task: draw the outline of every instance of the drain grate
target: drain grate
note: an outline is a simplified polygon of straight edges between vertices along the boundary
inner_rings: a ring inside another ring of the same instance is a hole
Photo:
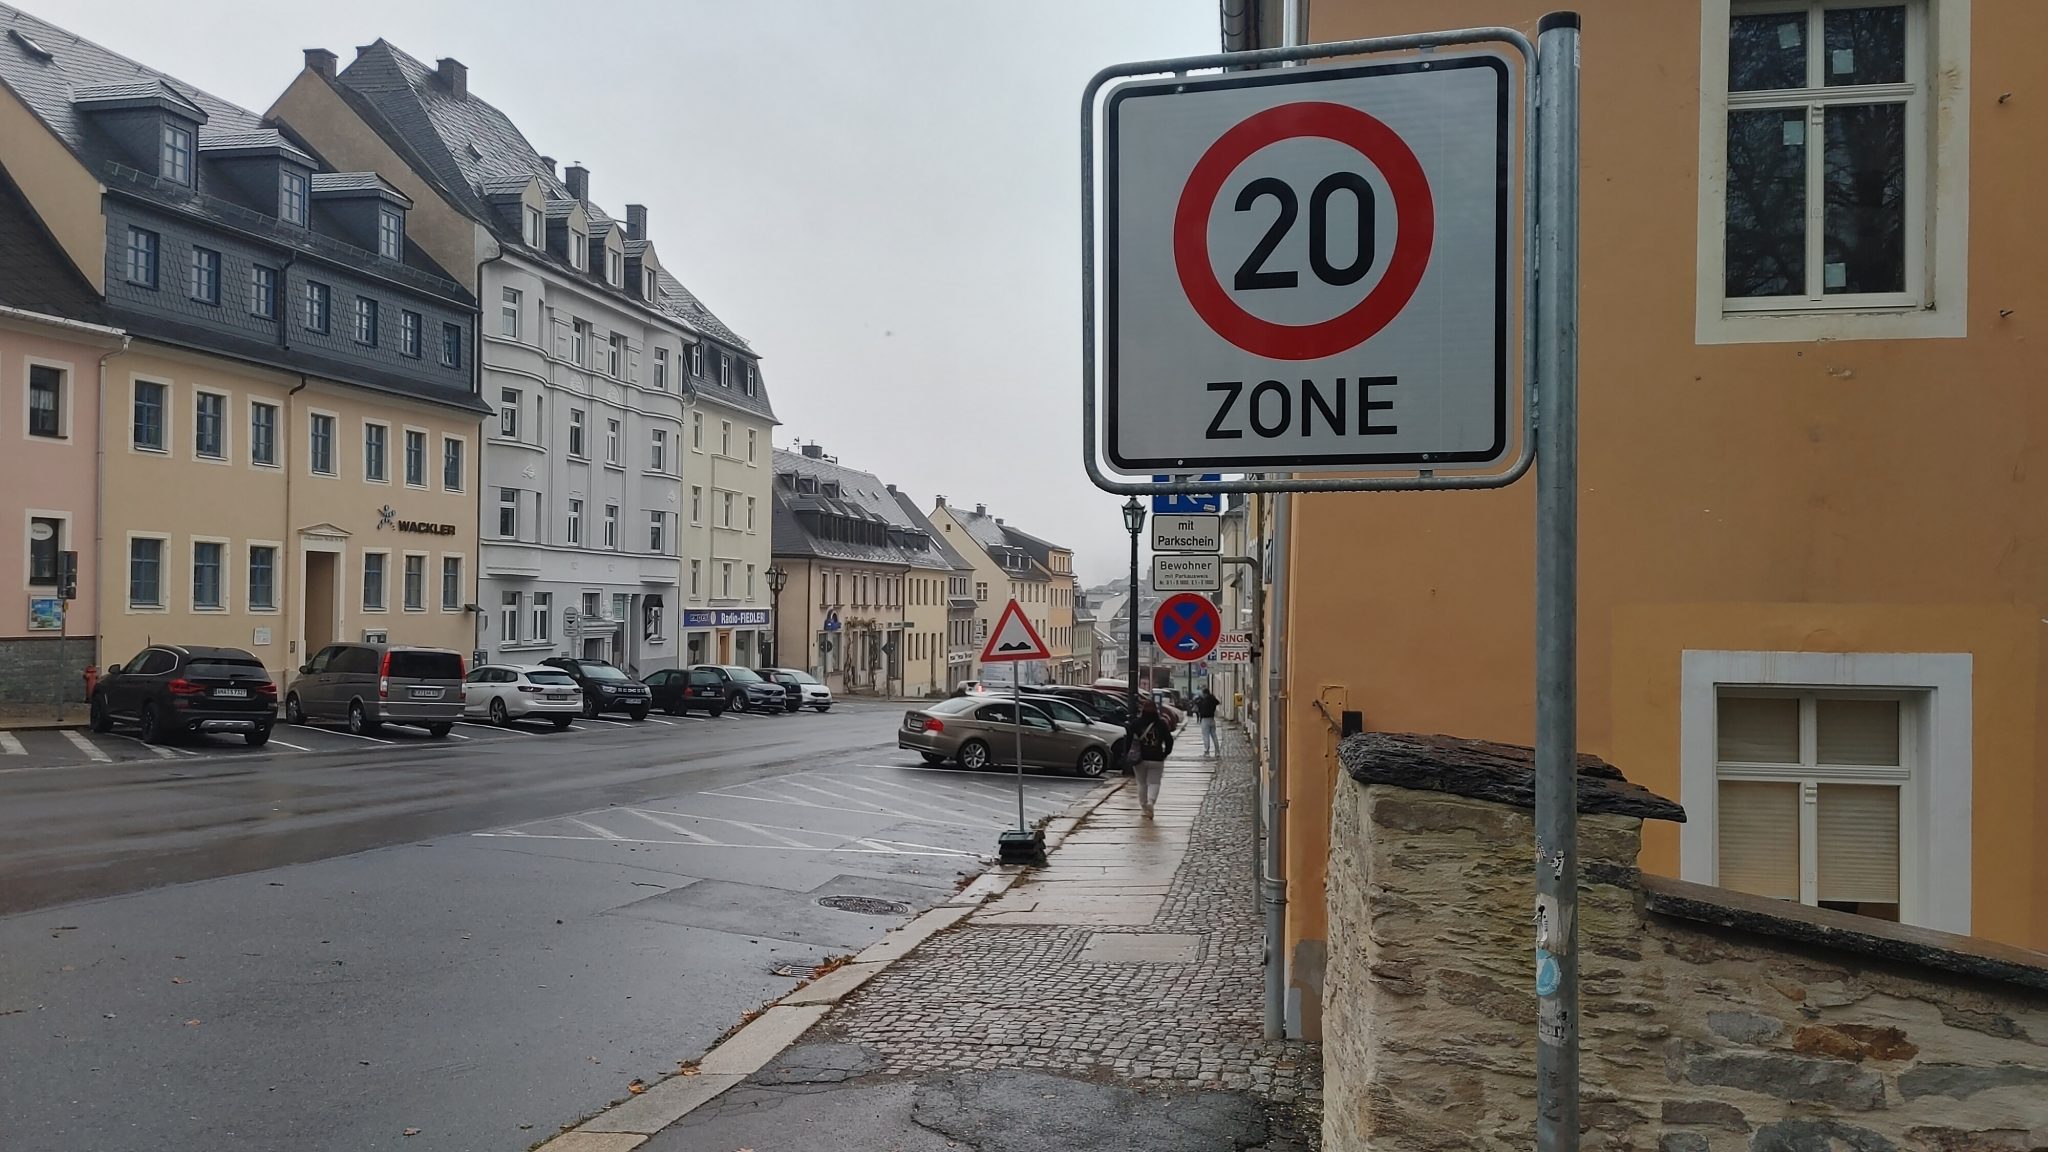
[[[908,905],[899,902],[870,897],[842,895],[834,895],[818,899],[820,905],[834,909],[872,916],[895,916],[907,914],[910,910]]]

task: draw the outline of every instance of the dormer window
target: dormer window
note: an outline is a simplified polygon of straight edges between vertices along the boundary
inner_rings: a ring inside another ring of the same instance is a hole
[[[174,123],[167,122],[162,125],[160,172],[162,177],[180,184],[191,185],[193,174],[194,146],[194,134],[187,128]]]
[[[718,381],[719,387],[730,388],[730,355],[721,351],[719,359]]]
[[[605,274],[606,282],[614,286],[623,286],[623,254],[616,250],[607,249]]]
[[[544,215],[538,207],[526,206],[524,210],[524,241],[530,247],[538,249],[545,246],[545,234]]]
[[[402,258],[403,238],[403,217],[396,209],[381,206],[378,211],[378,253],[384,258],[398,260]]]
[[[306,174],[290,168],[282,168],[280,172],[279,217],[285,223],[303,227],[307,222],[308,187]]]
[[[582,232],[570,231],[570,261],[573,267],[580,271],[586,269],[587,265],[586,254],[586,237]]]
[[[656,300],[657,281],[656,274],[652,271],[645,271],[643,275],[643,298],[650,302]]]

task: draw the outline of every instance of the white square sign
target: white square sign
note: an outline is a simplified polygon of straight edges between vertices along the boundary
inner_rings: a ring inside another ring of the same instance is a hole
[[[1105,452],[1111,470],[1123,473],[1485,468],[1510,451],[1508,347],[1512,62],[1505,54],[1473,53],[1372,64],[1347,64],[1126,82],[1107,98],[1105,158]]]

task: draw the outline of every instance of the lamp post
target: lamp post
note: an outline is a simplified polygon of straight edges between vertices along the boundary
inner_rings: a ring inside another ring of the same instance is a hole
[[[1137,668],[1138,662],[1139,564],[1139,538],[1145,523],[1146,513],[1143,505],[1133,495],[1123,506],[1124,521],[1131,538],[1130,585],[1128,618],[1127,699],[1131,722],[1135,724],[1138,710]]]
[[[780,655],[779,632],[781,622],[779,611],[779,596],[786,586],[789,574],[778,565],[771,564],[765,574],[768,586],[771,593],[771,615],[769,655],[763,662],[772,668]]]

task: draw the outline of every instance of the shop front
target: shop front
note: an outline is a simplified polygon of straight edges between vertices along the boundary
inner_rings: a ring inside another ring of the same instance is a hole
[[[698,609],[684,611],[685,652],[689,663],[754,666],[764,658],[772,631],[772,612],[766,609]]]

